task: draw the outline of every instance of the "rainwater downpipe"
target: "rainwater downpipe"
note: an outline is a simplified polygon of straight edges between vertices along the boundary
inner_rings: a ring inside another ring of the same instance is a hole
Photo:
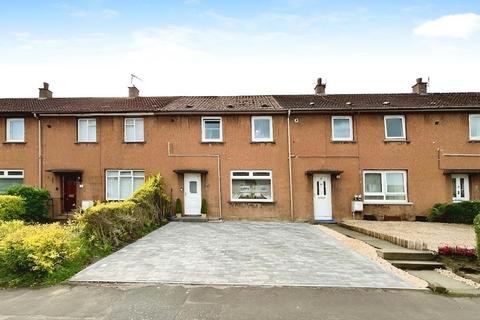
[[[219,216],[220,214],[219,219],[222,220],[222,202],[221,181],[221,174],[220,159],[220,155],[218,154],[190,154],[186,153],[180,154],[174,154],[172,151],[172,143],[168,141],[168,157],[199,157],[216,158],[217,162],[217,176],[218,190],[218,194]]]
[[[42,134],[41,121],[39,116],[35,113],[33,113],[35,119],[36,117],[38,124],[38,187],[42,189]]]
[[[289,108],[287,116],[287,128],[288,150],[288,159],[289,181],[289,185],[290,207],[290,215],[291,221],[294,221],[294,210],[293,195],[293,191],[292,170],[292,164],[291,143],[291,136],[290,121],[291,111]]]

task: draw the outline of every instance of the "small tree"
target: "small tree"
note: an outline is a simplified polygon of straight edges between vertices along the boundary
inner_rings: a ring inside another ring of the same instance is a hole
[[[207,202],[205,198],[202,199],[201,209],[201,213],[203,214],[207,214],[208,210],[208,206]]]
[[[182,204],[181,199],[177,198],[176,200],[175,209],[175,213],[179,214],[183,213]]]

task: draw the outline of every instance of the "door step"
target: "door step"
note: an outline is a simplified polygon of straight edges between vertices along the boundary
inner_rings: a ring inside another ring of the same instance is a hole
[[[401,269],[416,270],[432,270],[438,268],[443,268],[443,264],[439,262],[435,261],[407,260],[389,260],[390,263],[394,266]]]
[[[403,260],[424,261],[434,261],[437,256],[437,254],[431,251],[419,250],[407,250],[384,249],[382,250],[377,250],[377,255],[387,260]]]
[[[209,220],[209,219],[205,217],[205,218],[201,216],[183,216],[181,217],[175,218],[174,222],[175,221],[182,222],[208,222]]]

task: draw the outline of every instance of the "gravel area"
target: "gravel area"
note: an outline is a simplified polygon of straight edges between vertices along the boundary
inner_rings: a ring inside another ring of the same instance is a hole
[[[472,247],[476,247],[476,237],[472,225],[421,222],[395,221],[375,221],[353,220],[344,220],[343,223],[354,227],[359,227],[374,232],[391,236],[410,241],[425,243],[429,250],[437,251],[440,244],[447,244],[453,246],[459,245]]]
[[[319,225],[314,226],[319,229],[323,232],[335,238],[340,241],[345,245],[355,251],[373,261],[379,265],[384,269],[395,274],[400,278],[404,280],[412,285],[417,288],[425,288],[429,285],[427,282],[391,265],[389,262],[378,256],[375,248],[359,240],[348,237],[329,228]]]

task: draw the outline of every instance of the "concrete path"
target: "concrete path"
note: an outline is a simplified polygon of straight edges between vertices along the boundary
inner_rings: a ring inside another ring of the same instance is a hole
[[[477,320],[480,308],[480,298],[457,298],[435,295],[427,292],[412,290],[357,289],[343,288],[281,287],[215,287],[168,285],[149,286],[127,285],[115,286],[58,286],[41,289],[0,290],[0,320],[77,320],[81,319],[98,320],[154,320],[211,319],[239,320],[260,319],[293,319],[298,320],[325,319],[350,319],[354,320],[367,319],[449,320],[453,319],[470,320]]]
[[[72,282],[133,282],[229,285],[320,286],[345,287],[401,288],[411,288],[411,286],[393,274],[385,270],[375,263],[346,247],[340,242],[311,225],[300,223],[250,222],[226,222],[222,223],[171,223],[155,231],[136,242],[92,265],[72,278]]]

